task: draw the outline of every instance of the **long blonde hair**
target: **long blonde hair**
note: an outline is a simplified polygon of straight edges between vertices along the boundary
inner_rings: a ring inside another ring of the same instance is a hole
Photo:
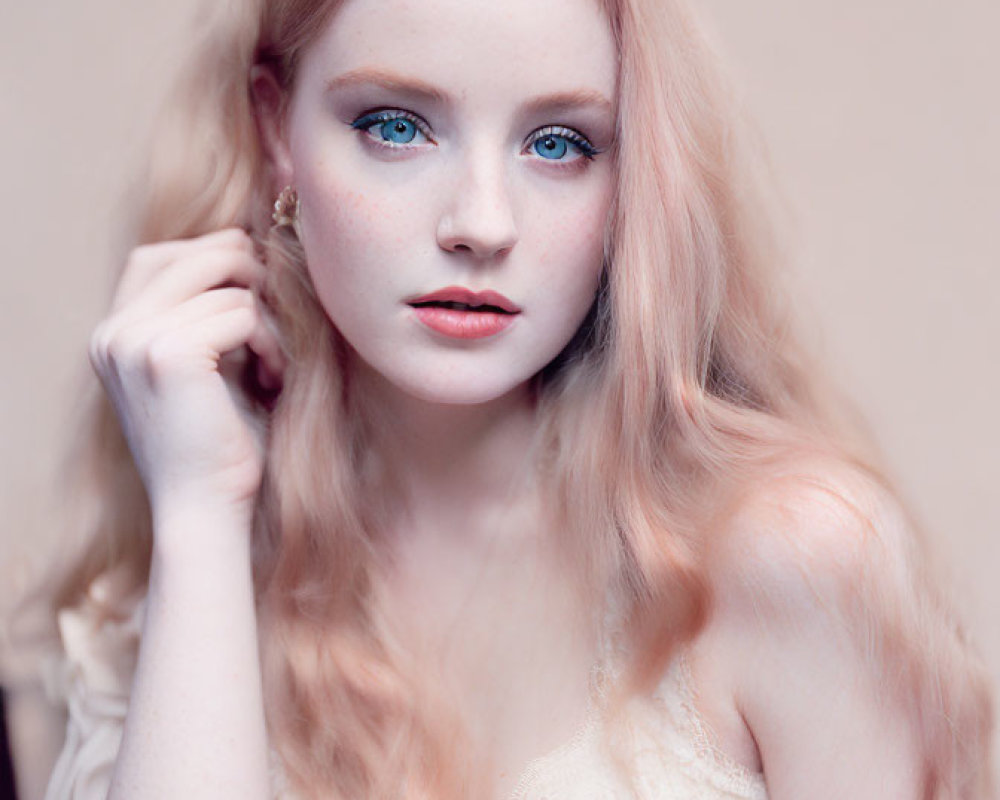
[[[748,146],[731,94],[685,3],[680,0],[601,0],[619,51],[617,139],[613,150],[618,184],[606,240],[606,269],[597,301],[582,329],[557,360],[536,377],[542,476],[566,562],[595,599],[610,582],[625,600],[632,659],[619,699],[648,690],[677,648],[702,628],[712,607],[705,562],[709,541],[726,530],[724,510],[797,457],[820,454],[846,462],[883,484],[874,454],[845,404],[808,364],[778,291],[781,252],[771,237],[758,159]],[[226,226],[243,225],[260,241],[271,273],[265,297],[275,311],[291,365],[270,422],[269,454],[255,522],[254,553],[268,724],[290,780],[302,796],[373,797],[407,796],[474,797],[473,766],[455,767],[462,729],[441,689],[407,668],[384,630],[372,601],[380,561],[379,510],[364,470],[367,421],[346,377],[343,342],[315,298],[295,236],[270,228],[267,166],[258,139],[247,85],[252,65],[267,62],[290,88],[300,54],[336,10],[337,0],[242,0],[218,6],[199,55],[157,129],[135,243],[194,236]],[[987,749],[992,715],[983,669],[958,635],[914,557],[907,607],[880,597],[877,580],[860,587],[869,600],[858,630],[891,631],[899,645],[879,651],[880,671],[898,678],[923,740],[926,797],[975,798],[990,790]],[[100,398],[79,461],[84,479],[79,546],[50,588],[52,610],[78,604],[96,578],[113,570],[126,577],[117,590],[121,604],[145,589],[153,534],[144,492],[109,404]]]

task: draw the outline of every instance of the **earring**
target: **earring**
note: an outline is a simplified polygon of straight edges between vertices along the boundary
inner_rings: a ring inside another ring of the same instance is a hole
[[[282,189],[274,203],[272,217],[274,224],[279,226],[291,225],[298,233],[298,223],[300,204],[296,190],[290,185]]]

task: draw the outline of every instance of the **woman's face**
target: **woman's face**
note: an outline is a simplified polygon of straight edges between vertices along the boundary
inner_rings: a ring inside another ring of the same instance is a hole
[[[483,403],[521,386],[560,352],[581,324],[594,299],[602,266],[603,240],[614,179],[610,150],[614,127],[616,56],[611,31],[595,0],[346,0],[323,32],[303,54],[286,118],[278,176],[296,188],[301,202],[301,234],[311,277],[327,315],[365,363],[405,392],[430,402]]]

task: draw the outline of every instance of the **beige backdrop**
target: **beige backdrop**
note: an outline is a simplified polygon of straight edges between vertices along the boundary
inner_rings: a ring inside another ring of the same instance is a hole
[[[1000,6],[994,0],[829,2],[825,0],[702,0],[767,141],[794,219],[803,307],[822,333],[830,358],[872,422],[905,492],[923,516],[956,575],[959,603],[995,674],[1000,677],[1000,512],[996,482],[1000,472],[1000,376],[1000,88],[1000,49],[996,45]],[[194,0],[37,0],[0,9],[0,151],[5,181],[0,207],[7,257],[2,295],[0,426],[0,562],[16,584],[29,574],[34,560],[59,541],[50,510],[57,498],[50,475],[70,431],[79,375],[86,367],[85,342],[106,301],[126,177],[134,171],[166,78],[184,49]]]

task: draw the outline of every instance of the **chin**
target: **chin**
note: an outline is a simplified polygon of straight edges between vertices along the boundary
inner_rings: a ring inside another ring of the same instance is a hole
[[[405,376],[395,380],[389,379],[399,390],[421,401],[441,405],[465,406],[486,404],[506,396],[513,392],[526,388],[527,380],[492,380],[482,375],[466,380],[456,380],[454,375],[438,380],[424,376]]]
[[[349,368],[374,395],[397,392],[428,404],[463,406],[486,404],[518,391],[526,389],[533,373],[521,374],[524,370],[494,368],[488,369],[474,363],[459,364],[436,360],[422,363],[420,358],[408,359],[402,363],[394,358],[392,363],[366,358],[351,347],[351,362]]]

